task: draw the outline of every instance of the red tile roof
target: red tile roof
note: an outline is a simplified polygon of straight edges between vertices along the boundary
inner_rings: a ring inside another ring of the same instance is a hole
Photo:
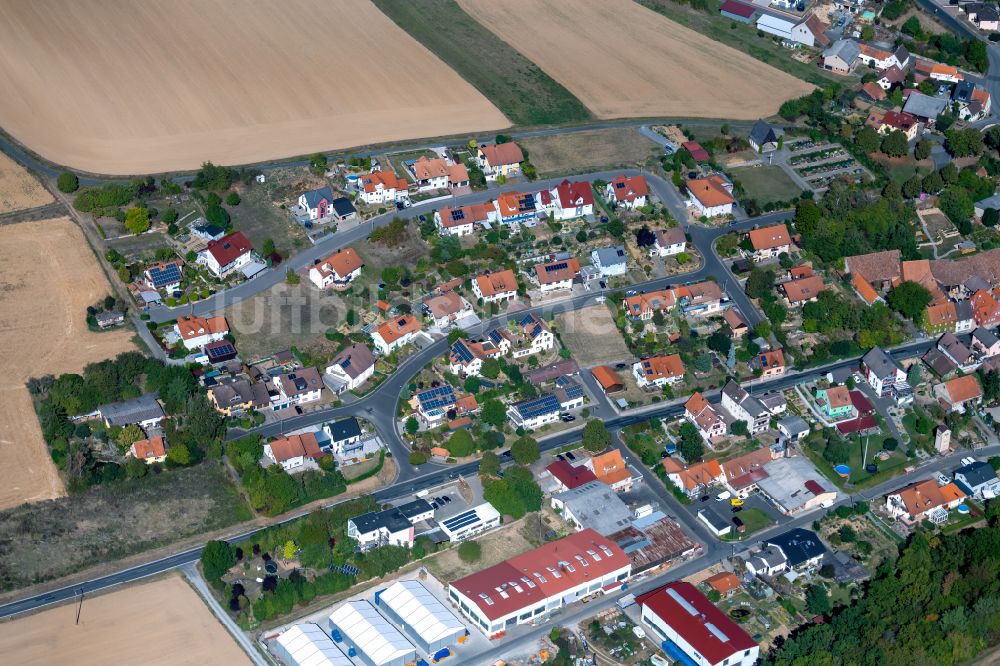
[[[575,467],[565,460],[557,460],[545,468],[555,478],[567,488],[571,490],[587,483],[598,480],[592,471],[583,465]]]
[[[479,147],[490,166],[495,167],[502,165],[513,165],[524,161],[524,156],[522,151],[516,143],[510,142],[501,144],[486,144]]]
[[[549,543],[451,583],[450,587],[459,591],[475,604],[483,615],[492,621],[551,598],[558,597],[569,589],[588,582],[600,580],[604,576],[629,566],[630,560],[616,543],[588,528],[563,538]],[[581,566],[577,556],[584,558],[588,566]],[[569,571],[561,562],[568,563],[575,570]],[[528,586],[522,577],[531,581],[534,586]],[[481,598],[481,594],[489,598],[492,604]],[[520,592],[510,584],[520,586]],[[552,569],[559,573],[557,578]]]
[[[579,205],[594,205],[593,191],[590,183],[586,181],[569,182],[569,180],[565,180],[556,187],[560,202],[560,205],[564,208],[574,208]]]
[[[638,596],[635,601],[640,605],[647,608],[675,631],[709,663],[720,663],[731,656],[755,648],[757,644],[750,635],[713,604],[691,584],[683,581],[676,581]],[[722,641],[720,634],[727,639]],[[684,602],[678,601],[677,596]]]
[[[763,250],[776,248],[789,245],[790,242],[788,230],[785,224],[779,224],[752,230],[747,233],[752,247],[756,250]]]
[[[484,297],[491,297],[499,293],[516,292],[518,288],[516,277],[513,271],[509,269],[485,275],[480,275],[475,278],[480,291]]]
[[[756,11],[754,7],[734,0],[726,0],[720,7],[720,12],[726,12],[726,13],[745,18],[750,18],[754,13]]]
[[[574,279],[580,270],[580,264],[578,259],[574,258],[565,260],[560,260],[543,264],[535,265],[535,270],[539,283],[543,285]]]
[[[682,143],[682,147],[690,152],[693,158],[697,161],[707,161],[710,157],[709,153],[696,141],[687,141]]]
[[[274,458],[279,462],[300,456],[309,457],[317,459],[323,455],[319,447],[315,434],[311,432],[279,438],[269,443]]]
[[[236,231],[215,241],[210,241],[207,246],[207,250],[215,259],[220,266],[225,266],[231,263],[244,254],[253,250],[253,246],[241,231]]]
[[[627,177],[623,173],[610,182],[616,201],[621,202],[631,202],[640,197],[645,197],[648,193],[648,185],[644,177],[640,176]]]

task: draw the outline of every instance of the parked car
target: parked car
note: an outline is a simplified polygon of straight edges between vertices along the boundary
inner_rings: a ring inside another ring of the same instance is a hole
[[[565,414],[561,416],[561,420],[564,422],[568,423],[576,420],[576,417],[572,415],[568,414]]]
[[[732,499],[732,494],[728,491],[723,491],[716,496],[716,501],[721,502]]]
[[[706,494],[702,496],[701,495],[700,500],[702,502],[706,502],[710,499],[710,495]]]
[[[729,500],[732,507],[742,507],[744,503],[744,500],[738,497],[735,497]]]
[[[732,519],[733,524],[738,528],[742,527],[744,524],[742,520],[738,517],[734,516]]]

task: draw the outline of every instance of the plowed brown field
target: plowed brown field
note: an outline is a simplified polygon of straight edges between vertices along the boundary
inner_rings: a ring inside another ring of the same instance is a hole
[[[751,119],[774,114],[783,101],[807,94],[813,86],[681,25],[631,1],[577,0],[568,3],[561,0],[458,0],[462,8],[540,67],[602,118],[667,116]]]
[[[34,151],[58,163],[97,173],[131,174],[195,168],[206,160],[227,164],[241,164],[386,141],[497,129],[509,124],[502,114],[481,94],[366,0],[152,0],[141,2],[94,0],[1,0],[0,13],[0,126]]]

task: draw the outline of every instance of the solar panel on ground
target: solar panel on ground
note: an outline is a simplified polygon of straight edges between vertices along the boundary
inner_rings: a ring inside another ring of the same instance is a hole
[[[338,566],[332,567],[332,570],[338,571],[347,575],[353,576],[360,573],[360,569],[354,566],[347,564],[343,564]]]

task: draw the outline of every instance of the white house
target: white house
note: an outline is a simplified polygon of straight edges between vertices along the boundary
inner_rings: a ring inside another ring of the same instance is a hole
[[[512,142],[498,144],[484,144],[479,147],[477,153],[477,163],[484,173],[487,180],[496,180],[499,176],[510,177],[519,174],[521,170],[521,163],[525,159],[522,151],[516,143]]]
[[[362,435],[361,427],[356,417],[352,417],[329,423],[323,425],[323,432],[329,439],[331,452],[339,458],[345,457],[349,450],[353,448],[360,442]]]
[[[357,185],[359,198],[368,205],[402,202],[409,202],[408,182],[405,178],[397,177],[393,171],[375,171],[360,176]]]
[[[753,666],[759,658],[759,646],[749,634],[718,608],[692,584],[684,581],[676,581],[636,597],[642,623],[649,628],[655,636],[654,643],[668,642],[684,653],[688,662],[702,666]],[[686,663],[680,659],[672,658],[673,663]]]
[[[472,289],[477,298],[485,303],[502,302],[507,302],[515,300],[517,296],[518,284],[514,271],[510,269],[477,276],[472,282]]]
[[[414,316],[407,314],[389,320],[383,323],[370,333],[375,348],[384,355],[390,354],[395,350],[404,346],[410,342],[417,333],[421,331],[422,327],[419,320]]]
[[[648,184],[644,177],[640,175],[630,177],[623,174],[618,176],[607,184],[605,190],[605,196],[616,204],[627,209],[633,209],[640,208],[646,205],[649,192]]]
[[[498,346],[490,339],[471,341],[460,337],[451,345],[449,370],[454,374],[465,376],[480,376],[483,363],[488,358],[498,358],[504,354],[504,350]]]
[[[781,549],[775,546],[768,546],[746,560],[746,565],[748,572],[755,576],[773,576],[788,570],[788,561]]]
[[[174,332],[181,340],[185,348],[189,350],[199,350],[209,343],[223,340],[230,331],[227,320],[221,316],[206,318],[189,314],[179,317],[174,327]]]
[[[695,426],[705,441],[711,443],[727,434],[728,427],[724,418],[704,397],[701,393],[696,391],[689,398],[685,404],[685,419]]]
[[[443,329],[451,326],[460,320],[474,314],[472,306],[464,297],[453,291],[447,291],[443,293],[425,298],[422,303],[425,315],[431,320],[433,326]]]
[[[628,256],[623,245],[618,245],[605,248],[600,248],[593,250],[591,256],[593,265],[599,270],[601,276],[607,277],[626,274],[628,270],[627,260]]]
[[[874,347],[862,357],[862,368],[865,379],[878,396],[882,397],[892,394],[896,386],[906,384],[906,373],[879,347]]]
[[[375,367],[374,358],[370,350],[366,345],[358,343],[350,346],[343,350],[327,367],[325,372],[328,376],[328,384],[334,392],[338,394],[358,388],[362,385],[373,375]]]
[[[366,551],[380,546],[391,545],[407,547],[413,547],[415,533],[414,524],[433,517],[434,510],[426,500],[418,499],[408,503],[382,511],[363,514],[349,519],[347,533],[348,537],[358,542],[361,550]]]
[[[291,372],[281,374],[273,378],[273,385],[278,390],[279,399],[275,401],[275,407],[279,408],[309,403],[320,399],[324,385],[319,373],[314,367],[304,367]]]
[[[684,366],[679,354],[671,354],[651,357],[637,362],[633,364],[633,373],[640,388],[651,386],[660,387],[677,383],[683,380],[684,372]]]
[[[279,464],[286,471],[292,471],[304,466],[307,460],[316,460],[322,456],[315,434],[309,432],[301,434],[278,438],[264,445],[264,455],[271,464]]]
[[[298,200],[298,204],[307,214],[310,220],[321,220],[331,216],[334,196],[330,187],[326,186],[321,188],[306,191],[301,194]]]
[[[813,13],[801,21],[792,17],[786,18],[771,14],[762,13],[756,24],[758,30],[777,36],[794,43],[811,47],[824,48],[831,43],[825,34],[825,26]]]
[[[745,423],[749,432],[753,435],[767,430],[770,423],[771,413],[763,404],[734,381],[730,380],[723,389],[721,403],[723,408],[737,420]]]
[[[660,229],[655,232],[655,240],[650,252],[650,257],[664,257],[677,255],[686,250],[686,236],[681,226],[664,229]]]
[[[478,228],[489,222],[499,221],[499,214],[493,201],[481,204],[473,204],[457,208],[445,207],[434,213],[434,221],[441,235],[467,236],[472,234]]]
[[[324,259],[320,260],[310,268],[309,273],[310,281],[317,287],[321,289],[332,287],[337,290],[345,290],[353,280],[359,276],[364,265],[363,261],[353,248],[341,248]]]
[[[578,259],[570,258],[537,265],[534,267],[536,279],[542,292],[547,292],[572,288],[573,282],[580,272],[580,264]]]
[[[536,195],[538,208],[547,212],[551,212],[555,220],[561,221],[592,216],[594,211],[594,200],[593,191],[590,183],[586,181],[579,181],[573,182],[566,180],[550,190],[543,190]]]
[[[694,208],[698,215],[710,218],[732,214],[735,201],[731,193],[732,185],[718,174],[713,174],[705,178],[692,179],[685,182],[688,190],[688,205]]]
[[[197,262],[205,265],[212,274],[220,278],[225,278],[233,272],[250,264],[253,259],[254,250],[252,245],[242,232],[236,231],[215,241],[210,241],[205,249],[198,254]]]

